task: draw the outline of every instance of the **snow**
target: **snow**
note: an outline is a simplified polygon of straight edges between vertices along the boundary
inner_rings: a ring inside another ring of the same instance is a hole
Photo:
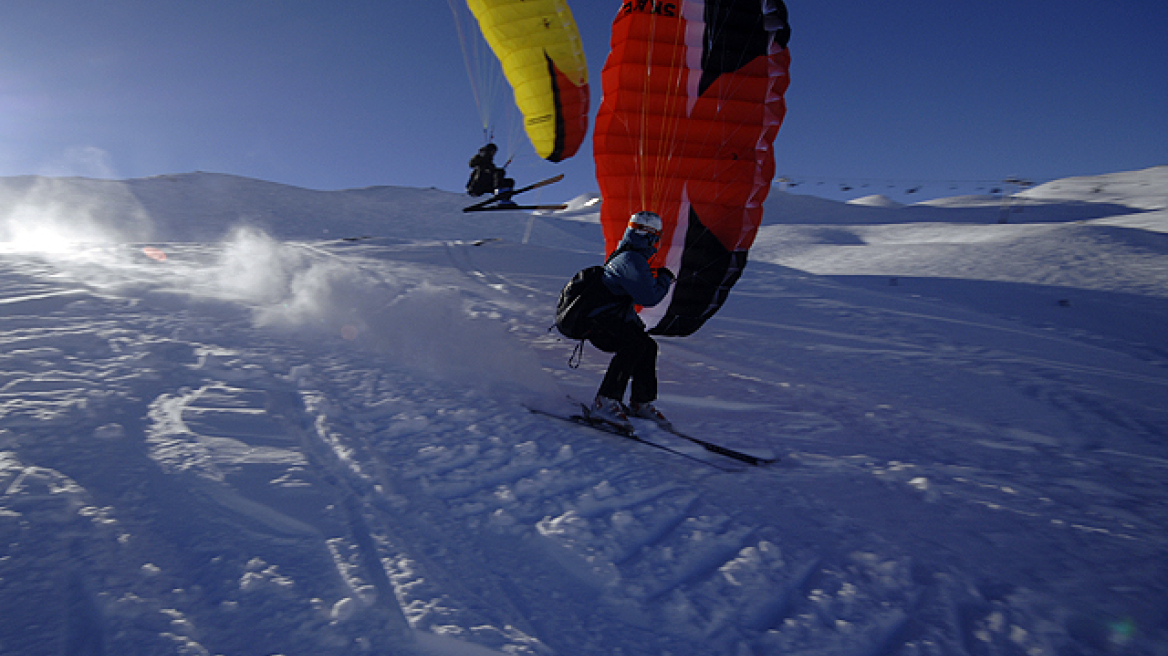
[[[846,202],[852,205],[889,208],[896,208],[903,207],[903,204],[894,201],[881,194],[875,194],[854,199]]]
[[[780,456],[777,465],[726,472],[633,442],[526,412],[523,405],[591,397],[608,359],[589,347],[578,370],[566,366],[573,346],[547,331],[558,288],[602,250],[596,195],[580,196],[564,212],[464,214],[458,193],[394,187],[322,192],[204,172],[125,181],[24,177],[0,182],[0,654],[434,655],[791,654],[1167,654],[1168,633],[1168,166],[1142,171],[1057,181],[1004,198],[956,198],[916,205],[846,204],[774,192],[748,268],[720,313],[690,339],[661,339],[661,406],[681,428],[736,449]],[[667,443],[702,458],[718,458],[675,439]]]
[[[1114,203],[1141,210],[1157,210],[1168,209],[1168,202],[1163,191],[1168,183],[1168,166],[1159,166],[1139,171],[1127,172],[1108,175],[1076,177],[1053,181],[1018,194],[1028,199],[1043,201],[1074,201],[1098,203]]]

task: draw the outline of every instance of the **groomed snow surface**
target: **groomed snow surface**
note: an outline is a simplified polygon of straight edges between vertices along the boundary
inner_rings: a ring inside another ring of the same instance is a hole
[[[466,197],[441,191],[387,187],[324,193],[208,173],[122,181],[0,178],[0,654],[9,655],[599,655],[1168,655],[1168,167],[1050,183],[1015,197],[949,199],[919,205],[845,204],[775,192],[744,276],[721,312],[692,338],[661,340],[661,408],[686,432],[782,461],[767,468],[741,467],[642,425],[643,433],[731,471],[528,412],[524,406],[592,396],[608,358],[589,347],[578,370],[566,366],[573,345],[547,331],[557,291],[576,270],[602,257],[596,197],[575,199],[564,213],[461,213]]]

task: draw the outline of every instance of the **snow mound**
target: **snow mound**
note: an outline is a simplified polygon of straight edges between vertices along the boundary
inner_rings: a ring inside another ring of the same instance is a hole
[[[1003,202],[1002,197],[993,195],[963,195],[929,200],[916,204],[917,207],[958,208],[997,208],[1001,206]]]
[[[847,201],[847,204],[851,205],[872,207],[893,208],[899,208],[904,206],[903,204],[892,200],[881,194],[875,194]]]

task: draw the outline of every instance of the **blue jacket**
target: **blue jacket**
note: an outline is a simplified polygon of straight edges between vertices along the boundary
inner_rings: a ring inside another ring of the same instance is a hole
[[[615,294],[630,297],[632,301],[624,316],[624,321],[640,321],[632,304],[648,307],[655,306],[666,297],[673,279],[667,275],[655,276],[649,264],[649,260],[658,250],[646,235],[628,229],[617,248],[618,254],[606,263],[603,281],[607,288]]]

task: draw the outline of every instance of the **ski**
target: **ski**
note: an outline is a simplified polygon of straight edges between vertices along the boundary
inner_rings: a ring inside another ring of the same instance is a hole
[[[513,191],[507,197],[509,198],[522,193],[558,182],[564,178],[564,174],[560,174],[550,178],[536,182]],[[496,194],[484,200],[463,208],[464,212],[482,211],[485,207],[502,199],[502,195]]]
[[[766,458],[750,454],[727,447],[699,438],[684,433],[671,426],[667,427],[657,424],[661,429],[677,437],[684,439],[701,446],[708,451],[724,456],[755,466],[763,466],[777,462],[779,458]]]
[[[656,442],[644,438],[636,433],[635,429],[592,418],[587,417],[582,406],[581,413],[564,415],[528,406],[525,406],[528,411],[535,414],[552,418],[627,438],[631,440],[705,465],[724,472],[735,472],[740,470],[723,466]]]
[[[778,458],[766,458],[749,454],[700,438],[690,435],[677,429],[672,423],[667,421],[663,424],[650,419],[644,419],[648,422],[652,422],[652,425],[663,431],[702,447],[707,451],[755,466],[763,466],[777,462]],[[587,405],[569,396],[570,402],[586,409]]]
[[[545,210],[563,210],[568,208],[568,204],[557,204],[555,205],[498,205],[486,207],[470,208],[465,208],[463,212],[505,211]]]

